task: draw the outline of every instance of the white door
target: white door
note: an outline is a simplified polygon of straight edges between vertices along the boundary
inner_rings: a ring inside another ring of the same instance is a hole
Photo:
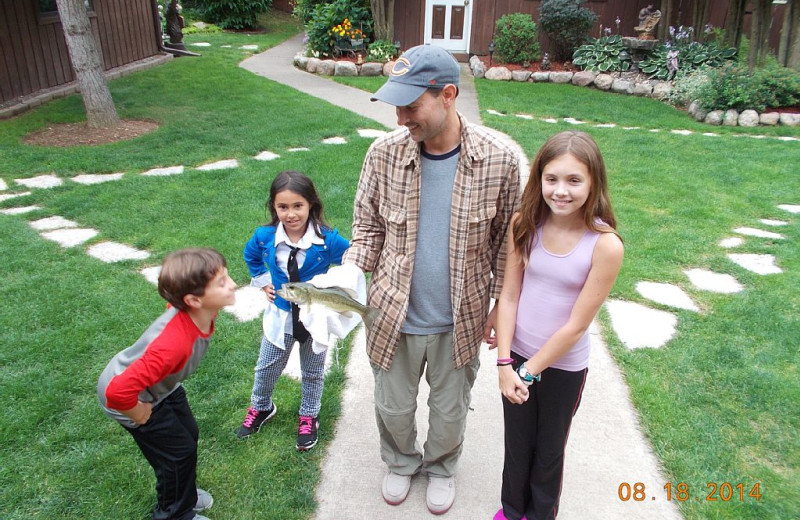
[[[472,0],[426,0],[425,25],[424,43],[439,46],[453,53],[468,53],[471,22]]]

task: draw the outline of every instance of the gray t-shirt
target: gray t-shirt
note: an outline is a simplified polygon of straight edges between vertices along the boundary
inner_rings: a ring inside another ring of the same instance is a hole
[[[442,155],[432,155],[422,151],[419,225],[413,272],[411,279],[409,307],[406,320],[401,330],[403,333],[424,335],[451,332],[453,328],[453,320],[450,287],[449,246],[452,194],[461,145],[452,151]]]

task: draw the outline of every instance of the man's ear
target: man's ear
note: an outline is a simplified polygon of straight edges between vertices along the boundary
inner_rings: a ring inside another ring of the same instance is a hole
[[[453,84],[446,84],[443,90],[441,95],[445,97],[444,98],[446,104],[452,105],[458,95],[458,87]]]
[[[184,296],[183,300],[186,306],[190,309],[197,309],[201,308],[202,304],[201,297],[192,294],[188,294]]]

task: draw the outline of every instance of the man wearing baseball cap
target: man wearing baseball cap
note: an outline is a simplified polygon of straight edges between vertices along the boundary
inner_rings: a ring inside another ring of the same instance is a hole
[[[384,311],[367,331],[367,348],[375,380],[375,406],[382,460],[389,466],[382,485],[383,498],[393,506],[406,500],[412,477],[420,473],[428,476],[426,505],[433,514],[447,513],[455,499],[455,472],[462,448],[471,391],[479,366],[479,352],[482,339],[488,339],[493,328],[495,311],[489,312],[489,300],[499,296],[503,281],[506,230],[519,202],[519,159],[513,150],[482,127],[468,122],[455,108],[461,67],[447,51],[430,44],[411,48],[395,61],[388,80],[371,98],[395,106],[400,128],[374,141],[366,156],[355,196],[352,243],[343,260],[373,274],[368,292],[368,304]],[[428,435],[421,450],[417,438],[415,416],[419,384],[424,373],[430,388]]]

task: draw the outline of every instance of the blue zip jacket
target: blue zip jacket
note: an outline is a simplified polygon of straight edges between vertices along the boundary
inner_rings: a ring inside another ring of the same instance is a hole
[[[280,289],[282,285],[288,281],[288,275],[277,266],[275,237],[277,226],[259,226],[255,231],[252,237],[246,244],[244,250],[244,259],[252,277],[257,277],[269,271],[276,291]],[[324,244],[314,244],[305,251],[305,260],[299,270],[300,281],[306,282],[318,274],[326,273],[331,264],[340,264],[343,255],[349,246],[349,241],[343,237],[335,229],[321,228],[324,239]],[[280,309],[287,311],[291,308],[288,302],[276,294],[274,302]]]

